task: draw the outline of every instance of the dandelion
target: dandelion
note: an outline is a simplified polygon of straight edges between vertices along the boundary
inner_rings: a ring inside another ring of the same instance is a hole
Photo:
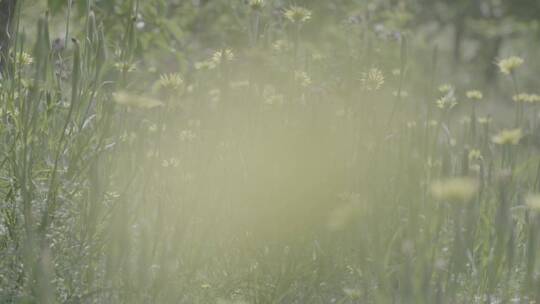
[[[438,87],[439,92],[443,93],[441,94],[446,94],[450,92],[450,91],[454,91],[454,87],[452,85],[448,84],[443,84]]]
[[[375,91],[381,88],[382,85],[384,84],[385,80],[384,76],[381,70],[377,68],[372,68],[368,71],[369,72],[363,73],[361,80],[363,88],[368,91]]]
[[[25,52],[18,52],[16,56],[16,63],[19,65],[26,66],[31,65],[34,61],[33,57],[29,54]]]
[[[466,96],[468,99],[475,100],[479,100],[483,99],[483,93],[481,91],[477,90],[471,90],[466,92]]]
[[[124,91],[120,91],[113,94],[113,99],[117,104],[134,107],[146,109],[150,109],[158,107],[164,105],[161,101],[151,98],[130,94]]]
[[[284,12],[284,16],[292,23],[299,24],[299,23],[303,23],[311,19],[312,13],[311,11],[305,8],[298,6],[291,6]]]
[[[503,130],[498,134],[493,137],[492,140],[495,144],[502,145],[517,145],[521,139],[523,135],[521,129],[514,129],[512,130]]]
[[[263,9],[265,5],[265,4],[264,0],[250,0],[248,3],[249,7],[254,11],[259,11]]]
[[[460,178],[452,178],[444,180],[440,180],[432,183],[431,188],[431,195],[438,200],[442,200],[460,202],[464,202],[472,199],[476,192],[478,188],[478,184],[475,179],[470,178],[462,177]]]
[[[525,62],[522,58],[516,56],[512,56],[507,58],[500,60],[497,64],[501,72],[508,75],[511,74]]]
[[[540,212],[540,194],[528,194],[525,200],[526,204],[526,205],[529,209],[533,211]]]
[[[212,57],[212,61],[216,64],[218,65],[225,62],[232,61],[234,58],[234,54],[231,49],[223,49],[215,52]]]
[[[483,159],[482,155],[480,150],[476,149],[473,149],[469,151],[468,158],[471,161],[478,161]]]
[[[184,81],[179,73],[172,73],[170,74],[163,74],[161,75],[159,80],[156,82],[155,87],[159,89],[162,89],[169,92],[174,92],[181,93],[184,91],[185,87]]]
[[[444,110],[449,110],[453,108],[454,108],[457,104],[453,89],[447,93],[447,94],[440,98],[436,101],[436,106],[441,109]]]
[[[534,94],[521,93],[513,96],[513,100],[516,102],[531,103],[540,102],[540,95]]]

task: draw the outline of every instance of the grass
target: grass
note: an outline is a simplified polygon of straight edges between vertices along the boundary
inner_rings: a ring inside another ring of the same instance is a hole
[[[493,107],[486,106],[494,96],[470,86],[439,85],[442,53],[436,48],[426,64],[425,52],[409,31],[379,33],[369,15],[345,25],[331,17],[301,6],[279,7],[269,0],[235,4],[212,22],[206,13],[222,4],[196,9],[178,26],[166,15],[168,2],[145,3],[127,0],[112,11],[68,6],[64,21],[58,14],[40,13],[34,33],[27,18],[15,20],[16,30],[0,83],[0,303],[509,303],[536,303],[540,301],[538,266],[540,167],[536,135],[539,98],[521,86],[521,73],[528,67],[515,58],[498,61],[502,77],[513,90],[502,94],[515,110],[515,119],[500,119]],[[405,18],[399,11],[387,11],[398,29]],[[231,38],[231,43],[209,45],[219,35]],[[182,44],[191,37],[200,37],[194,44]],[[32,7],[20,1],[19,12]]]

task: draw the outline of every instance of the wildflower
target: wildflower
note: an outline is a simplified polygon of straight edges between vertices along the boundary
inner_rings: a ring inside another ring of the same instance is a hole
[[[381,70],[377,68],[371,68],[368,72],[364,73],[363,73],[361,81],[364,89],[368,91],[375,91],[381,88],[382,85],[384,84],[385,80],[384,76]]]
[[[529,209],[535,211],[540,212],[540,194],[528,194],[525,200],[526,204],[526,205]]]
[[[522,131],[521,129],[515,129],[511,130],[503,130],[498,134],[493,137],[492,140],[495,144],[504,145],[517,145],[522,137],[523,136]]]
[[[513,96],[513,100],[516,102],[524,102],[531,103],[540,102],[540,95],[534,94],[521,93]]]
[[[482,160],[483,158],[480,150],[474,149],[473,149],[469,151],[468,158],[471,161]]]
[[[163,106],[163,104],[161,101],[151,98],[141,96],[133,95],[123,91],[118,91],[120,92],[113,93],[113,100],[117,103],[122,105],[141,108],[146,109],[151,109],[156,107]]]
[[[471,91],[467,91],[466,94],[467,98],[473,100],[479,100],[483,99],[483,93],[481,91],[477,90],[469,90]]]
[[[450,92],[450,91],[454,91],[454,89],[452,85],[448,84],[443,84],[438,87],[439,92],[444,93],[442,94],[446,94]]]
[[[184,85],[184,81],[180,75],[180,74],[176,73],[172,73],[170,74],[162,74],[159,79],[156,83],[156,88],[162,89],[171,92],[183,93],[185,87]]]
[[[464,202],[472,199],[476,192],[478,188],[478,183],[474,179],[470,178],[450,178],[450,179],[435,181],[431,186],[431,192],[434,198],[439,200],[443,200],[459,202]]]
[[[299,23],[303,23],[311,19],[312,13],[311,11],[305,8],[297,6],[291,6],[284,12],[284,16],[291,22],[296,24]]]
[[[216,64],[220,64],[225,62],[232,61],[234,58],[234,54],[231,49],[223,49],[215,52],[212,57],[212,61]]]
[[[264,0],[250,0],[248,3],[249,7],[254,11],[259,11],[263,9],[265,5],[265,4]]]
[[[501,72],[508,75],[512,73],[524,63],[524,60],[521,58],[516,56],[513,56],[500,60],[497,64]]]
[[[30,65],[34,62],[33,57],[29,54],[25,52],[20,52],[16,54],[16,63],[19,65],[25,66]]]
[[[436,103],[437,107],[444,110],[449,110],[456,106],[457,104],[456,99],[454,95],[454,91],[452,90],[451,90],[442,97],[437,100]]]
[[[306,87],[310,86],[312,82],[311,78],[309,76],[306,72],[302,71],[295,71],[294,77],[295,79],[301,86]]]
[[[406,123],[407,127],[407,128],[412,129],[410,128],[415,128],[417,125],[418,124],[414,121],[410,121]]]

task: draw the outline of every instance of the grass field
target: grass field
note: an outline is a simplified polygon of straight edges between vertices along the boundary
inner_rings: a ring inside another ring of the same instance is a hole
[[[470,1],[282,1],[278,0],[216,1],[133,0],[112,1],[0,0],[1,54],[0,109],[0,303],[203,303],[232,304],[301,303],[309,304],[388,303],[540,303],[539,235],[540,231],[540,94],[538,83],[539,6],[533,1],[516,2],[479,0],[481,10],[495,14],[480,18]]]

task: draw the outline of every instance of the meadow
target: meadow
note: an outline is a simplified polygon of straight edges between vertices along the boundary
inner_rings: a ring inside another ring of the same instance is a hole
[[[539,86],[540,6],[536,1],[458,0],[287,1],[283,0],[84,0],[0,0],[0,303],[120,303],[313,304],[394,303],[398,304],[511,303],[540,303],[540,94]]]

